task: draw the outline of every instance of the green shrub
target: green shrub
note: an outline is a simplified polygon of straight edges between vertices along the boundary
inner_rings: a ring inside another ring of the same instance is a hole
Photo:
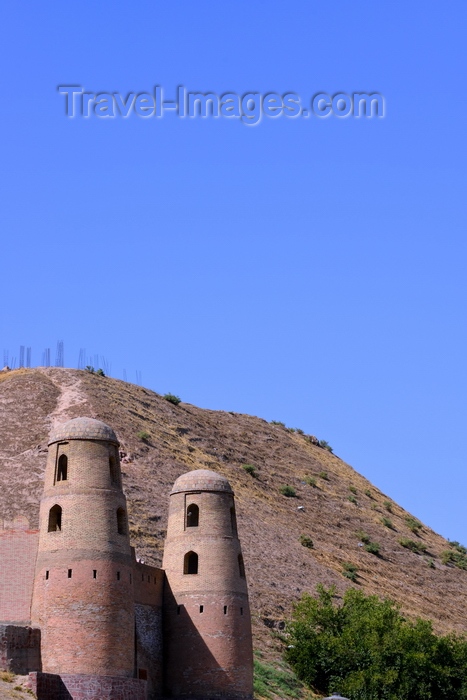
[[[386,500],[386,501],[383,502],[383,504],[387,511],[392,512],[392,504],[391,502]]]
[[[353,564],[349,562],[344,562],[343,565],[343,572],[342,572],[344,576],[354,582],[356,582],[357,578],[357,574],[358,568]]]
[[[285,496],[288,497],[296,497],[296,492],[294,488],[289,485],[285,485],[280,488],[280,493]]]
[[[406,516],[405,521],[409,529],[413,532],[418,534],[419,530],[422,528],[422,524],[417,520],[411,516]]]
[[[295,431],[297,434],[304,435],[304,431],[302,429],[298,428],[296,428]]]
[[[356,487],[351,485],[350,487],[349,485],[349,489],[353,494],[357,494],[357,489]]]
[[[373,595],[368,596],[353,587],[346,590],[341,605],[336,596],[336,589],[318,586],[318,599],[305,593],[294,607],[291,621],[287,626],[288,635],[286,657],[299,678],[321,695],[328,695],[337,688],[341,695],[356,700],[450,700],[467,697],[467,638],[452,634],[441,636],[434,635],[431,621],[418,619],[411,621],[401,614],[399,606],[392,601]]]
[[[85,371],[89,372],[90,373],[94,373],[95,371],[94,367],[89,365],[85,367]]]
[[[400,538],[398,541],[401,546],[408,549],[413,552],[419,554],[425,552],[427,549],[426,545],[421,542],[411,540],[407,538]]]
[[[302,534],[299,539],[300,542],[302,546],[312,549],[314,546],[313,540],[308,536]]]
[[[137,433],[137,437],[142,441],[144,442],[148,442],[151,436],[150,435],[148,432],[143,430]]]
[[[251,476],[255,478],[257,478],[258,475],[255,467],[251,464],[243,464],[242,467],[245,472]]]
[[[326,440],[319,440],[319,446],[322,448],[328,450],[331,454],[333,451],[333,449]]]
[[[394,529],[394,526],[392,522],[389,518],[385,517],[382,517],[381,520],[382,524],[390,529]]]
[[[96,375],[104,377],[106,376],[104,372],[100,367],[96,372]]]
[[[367,544],[371,542],[369,535],[367,534],[362,530],[359,530],[355,533],[357,537],[362,543]]]
[[[436,568],[435,565],[433,558],[429,558],[427,562],[428,567],[432,569]]]
[[[306,477],[305,480],[307,484],[313,487],[315,487],[317,486],[317,482],[315,477]]]
[[[449,541],[449,546],[455,549],[462,554],[467,555],[467,548],[456,541]]]
[[[375,555],[379,555],[380,551],[380,544],[375,542],[370,541],[364,545],[365,550],[370,553]]]
[[[452,564],[458,568],[465,570],[467,570],[467,556],[461,552],[456,549],[449,549],[451,550],[446,550],[441,553],[441,560],[444,565]]]
[[[173,394],[169,393],[168,393],[163,396],[163,398],[174,405],[177,405],[181,403],[181,398]]]
[[[273,421],[269,422],[273,425],[279,426],[284,428],[286,427],[284,422],[280,421],[271,420]]]
[[[349,501],[356,505],[358,505],[357,499],[356,499],[354,495],[349,495],[348,498]]]
[[[365,492],[364,492],[367,497],[372,498],[373,498],[372,493],[370,490],[371,489],[366,489]]]
[[[329,480],[328,473],[326,471],[322,471],[319,473],[319,477],[324,480]]]

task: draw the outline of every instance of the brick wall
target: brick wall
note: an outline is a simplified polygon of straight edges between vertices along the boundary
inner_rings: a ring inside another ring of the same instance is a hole
[[[66,674],[60,675],[37,673],[31,673],[29,685],[39,700],[146,700],[146,681],[130,678],[126,679],[106,676],[76,675]]]
[[[38,544],[38,531],[24,530],[0,530],[0,622],[24,625],[30,624],[31,618],[31,603],[34,578],[34,573]]]

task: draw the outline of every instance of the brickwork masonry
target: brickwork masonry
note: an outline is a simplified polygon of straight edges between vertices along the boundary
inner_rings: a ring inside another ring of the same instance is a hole
[[[126,500],[122,487],[117,438],[111,428],[94,419],[77,418],[57,427],[51,436],[43,496],[40,503],[40,531],[29,531],[27,522],[17,520],[0,533],[0,666],[22,674],[30,673],[30,686],[40,700],[159,700],[164,697],[179,700],[253,700],[253,661],[250,612],[243,559],[237,532],[234,496],[228,480],[209,470],[195,470],[176,479],[170,498],[169,518],[162,570],[137,561],[129,537]]]

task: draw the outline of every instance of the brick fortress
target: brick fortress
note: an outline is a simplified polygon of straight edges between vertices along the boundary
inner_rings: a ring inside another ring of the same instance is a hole
[[[38,531],[31,531],[20,518],[0,533],[0,667],[30,676],[30,685],[40,700],[153,700],[166,697],[176,700],[251,700],[253,677],[251,622],[244,566],[237,532],[234,495],[226,478],[209,470],[196,470],[178,477],[170,495],[169,518],[162,570],[137,561],[128,534],[126,499],[122,489],[118,442],[113,430],[100,421],[78,417],[59,426],[51,433]]]

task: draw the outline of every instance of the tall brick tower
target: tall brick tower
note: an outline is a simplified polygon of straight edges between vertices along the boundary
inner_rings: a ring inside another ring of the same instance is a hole
[[[57,674],[78,674],[131,677],[134,672],[134,632],[135,624],[132,562],[127,521],[126,500],[122,490],[117,439],[112,429],[100,421],[87,418],[76,418],[61,425],[51,433],[43,496],[40,507],[40,532],[32,610],[32,624],[41,628],[43,672]]]
[[[253,669],[251,623],[244,566],[237,530],[234,497],[230,484],[223,476],[209,470],[195,470],[179,477],[174,485],[170,496],[169,517],[163,564],[166,574],[165,614],[166,692],[170,697],[203,700],[221,697],[225,700],[245,700],[253,697]]]

